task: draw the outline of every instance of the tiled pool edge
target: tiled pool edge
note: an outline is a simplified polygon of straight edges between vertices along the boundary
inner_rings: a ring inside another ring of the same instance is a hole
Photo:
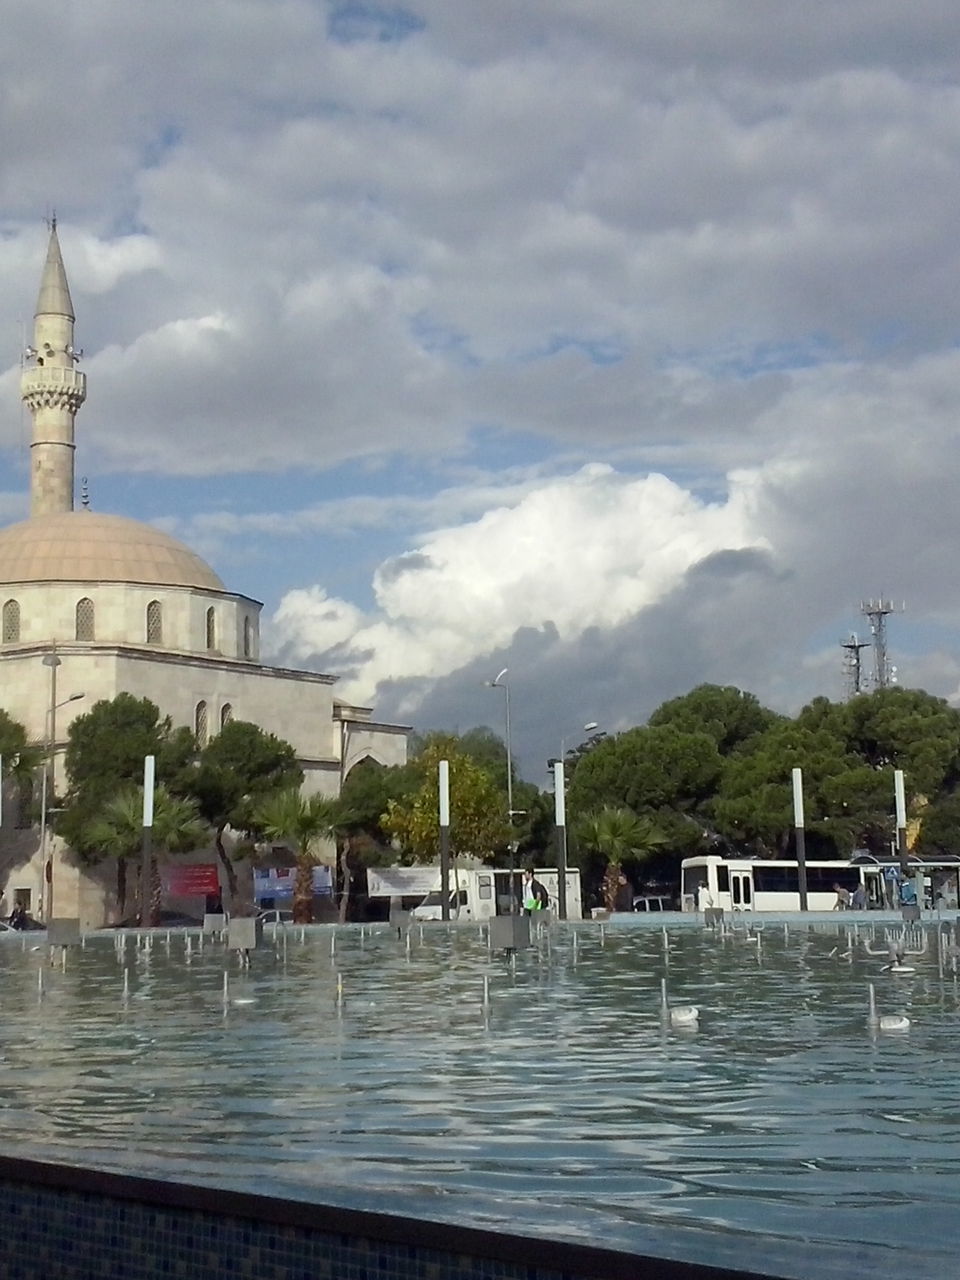
[[[220,1280],[247,1277],[258,1280],[487,1280],[762,1280],[754,1273],[669,1261],[576,1244],[370,1212],[9,1157],[0,1157],[0,1235],[6,1280]]]

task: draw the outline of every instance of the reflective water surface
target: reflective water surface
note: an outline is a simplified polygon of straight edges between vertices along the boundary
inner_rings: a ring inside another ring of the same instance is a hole
[[[885,972],[886,956],[867,954],[862,941],[882,947],[883,925],[848,935],[838,921],[719,935],[695,925],[626,918],[607,925],[556,926],[514,962],[490,954],[477,927],[428,926],[402,939],[386,925],[269,933],[246,974],[220,946],[177,931],[143,942],[98,935],[70,953],[64,971],[30,935],[0,940],[0,982],[5,1016],[0,1049],[0,1122],[5,1151],[175,1178],[553,1235],[796,1276],[949,1275],[960,1246],[960,1001],[950,925],[926,930],[926,952],[906,960],[913,973]],[[666,976],[671,1004],[699,1006],[698,1028],[674,1031],[661,1018],[661,980]],[[909,1031],[886,1034],[868,1022],[868,983],[874,982],[879,1014],[905,1013]]]

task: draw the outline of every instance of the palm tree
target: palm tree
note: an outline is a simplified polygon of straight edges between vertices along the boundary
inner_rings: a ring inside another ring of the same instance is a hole
[[[288,788],[269,797],[258,807],[253,820],[255,826],[268,840],[284,842],[292,848],[296,859],[296,870],[292,907],[294,923],[311,923],[313,919],[313,867],[319,863],[319,844],[334,835],[340,818],[340,808],[336,800],[317,794],[304,798],[298,788]]]
[[[597,813],[588,815],[579,826],[578,835],[582,844],[600,854],[607,862],[603,883],[604,902],[608,910],[614,910],[623,860],[627,858],[643,859],[667,843],[668,839],[648,817],[639,817],[627,808],[607,807]]]
[[[117,859],[117,897],[119,918],[123,920],[126,910],[128,861],[140,855],[143,837],[143,789],[132,785],[118,792],[89,827],[89,841],[105,855]],[[155,793],[152,851],[150,863],[150,891],[149,924],[158,923],[162,902],[162,887],[157,852],[184,853],[203,843],[207,837],[207,828],[199,817],[195,802],[171,796],[165,787],[159,786]]]

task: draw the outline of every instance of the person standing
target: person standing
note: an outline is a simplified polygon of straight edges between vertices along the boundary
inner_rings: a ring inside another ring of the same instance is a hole
[[[549,899],[545,887],[535,879],[532,869],[527,869],[524,873],[521,894],[521,901],[525,915],[530,915],[537,911],[547,909]]]

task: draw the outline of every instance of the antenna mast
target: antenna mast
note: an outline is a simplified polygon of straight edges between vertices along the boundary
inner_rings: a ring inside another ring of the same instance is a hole
[[[906,611],[904,602],[898,607],[892,601],[881,598],[861,601],[860,613],[869,620],[873,637],[874,657],[874,667],[873,684],[875,689],[887,688],[896,683],[896,668],[891,665],[888,658],[886,632],[886,618],[892,614]]]
[[[845,698],[849,701],[864,691],[865,683],[862,666],[861,651],[866,648],[870,647],[870,642],[860,641],[856,632],[851,632],[849,638],[840,642],[841,646],[844,651],[843,669],[845,680]]]

